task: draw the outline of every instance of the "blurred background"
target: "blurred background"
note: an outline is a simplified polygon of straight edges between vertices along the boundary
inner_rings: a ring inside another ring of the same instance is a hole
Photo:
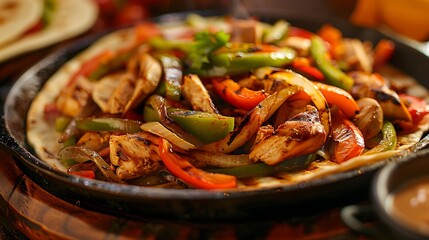
[[[182,11],[205,10],[218,10],[230,13],[241,15],[245,14],[262,16],[279,17],[289,16],[307,18],[320,18],[333,17],[344,18],[357,25],[374,28],[385,28],[406,37],[419,41],[429,41],[429,0],[307,0],[303,1],[291,0],[171,0],[93,0],[97,2],[100,8],[100,19],[94,27],[94,30],[98,30],[107,26],[114,26],[121,25],[166,13]]]
[[[95,24],[83,34],[63,42],[17,57],[6,62],[0,63],[0,82],[17,77],[25,70],[50,52],[82,37],[114,27],[128,25],[167,13],[189,11],[214,11],[239,17],[258,16],[262,18],[281,18],[288,17],[296,19],[328,19],[339,18],[360,26],[380,29],[397,37],[402,37],[416,46],[429,56],[429,0],[297,0],[91,0],[99,7],[99,15]]]

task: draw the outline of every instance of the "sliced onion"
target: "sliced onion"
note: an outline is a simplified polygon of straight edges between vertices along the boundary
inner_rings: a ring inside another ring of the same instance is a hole
[[[158,122],[149,122],[141,125],[140,128],[145,131],[153,134],[166,139],[173,144],[178,147],[184,150],[188,150],[196,148],[197,147],[193,144],[181,138],[176,134],[168,129],[164,126]]]
[[[196,160],[192,161],[197,161],[199,165],[207,166],[211,166],[225,168],[235,167],[248,165],[253,163],[255,162],[251,161],[248,154],[231,155],[227,154],[209,152],[196,150],[189,153],[189,155]]]
[[[94,162],[103,175],[107,181],[111,182],[120,183],[124,183],[111,169],[109,164],[96,152],[92,150],[86,148],[75,146],[70,146],[61,149],[58,154],[61,161],[65,161],[69,159],[72,159],[80,163],[90,161]]]
[[[74,136],[77,135],[78,131],[79,131],[76,124],[76,118],[73,118],[70,122],[68,126],[66,128],[58,141],[60,142],[58,143],[63,143],[65,142]],[[76,117],[87,117],[93,114],[93,113],[98,107],[95,102],[90,99],[89,99],[86,104],[86,105],[82,107],[81,111],[78,113]]]
[[[255,74],[258,78],[263,79],[267,77],[283,81],[290,85],[297,86],[301,87],[304,92],[309,95],[312,101],[318,110],[321,120],[327,134],[330,132],[330,124],[331,120],[328,104],[322,93],[318,89],[312,82],[301,75],[289,70],[279,70],[266,67],[268,68],[261,68],[256,70]]]
[[[291,86],[268,96],[262,101],[252,110],[248,114],[245,119],[240,126],[236,127],[234,131],[229,133],[226,137],[220,140],[203,146],[202,149],[209,152],[214,152],[227,153],[231,152],[235,150],[244,144],[254,136],[258,130],[261,125],[271,117],[274,113],[287,99],[298,91],[298,87]]]
[[[203,143],[198,139],[189,133],[188,133],[184,130],[169,117],[167,113],[167,107],[165,98],[162,97],[158,95],[153,95],[148,99],[147,103],[152,106],[157,113],[163,126],[175,134],[180,138],[189,143],[197,147],[199,147],[203,145]]]

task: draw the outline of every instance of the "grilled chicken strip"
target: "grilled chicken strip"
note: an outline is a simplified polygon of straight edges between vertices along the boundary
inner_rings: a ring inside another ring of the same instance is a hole
[[[411,121],[411,116],[405,105],[402,103],[400,98],[396,92],[390,89],[386,83],[385,84],[386,79],[382,79],[377,75],[372,74],[363,72],[358,72],[356,71],[349,74],[355,81],[354,85],[351,90],[352,96],[356,99],[367,97],[372,98],[378,101],[383,111],[384,115],[387,119],[398,119],[407,121]]]
[[[209,93],[197,75],[193,74],[189,74],[184,77],[183,82],[182,89],[182,93],[184,97],[192,106],[194,110],[212,113],[219,113],[214,104],[211,98]]]
[[[237,149],[244,144],[254,136],[257,132],[260,126],[272,116],[275,112],[287,99],[289,97],[297,92],[299,88],[292,86],[281,90],[267,97],[262,101],[252,110],[248,113],[240,124],[231,132],[224,138],[218,141],[204,145],[201,149],[209,152],[213,152],[228,153],[233,151]]]
[[[147,53],[141,53],[143,54],[138,54],[135,58],[131,59],[128,65],[128,72],[132,73],[136,79],[135,86],[131,97],[125,106],[124,113],[132,109],[138,105],[156,89],[160,81],[162,74],[162,67],[160,63],[153,57]]]
[[[344,39],[343,41],[345,50],[344,59],[348,64],[353,67],[351,68],[370,73],[372,71],[373,59],[371,48],[372,47],[358,39]]]
[[[231,42],[239,42],[252,43],[256,43],[256,44],[260,43],[260,38],[261,32],[258,28],[257,21],[256,21],[252,19],[248,20],[236,19],[232,19],[231,26],[232,24],[231,38]]]
[[[84,77],[80,77],[74,82],[69,86],[64,88],[58,96],[56,103],[57,107],[61,110],[63,114],[68,116],[75,117],[82,111],[83,106],[85,106],[90,98],[93,90],[93,83]]]
[[[119,83],[114,89],[108,100],[105,108],[106,112],[113,114],[123,113],[125,109],[127,104],[130,100],[132,96],[134,90],[136,86],[136,79],[130,74],[123,74],[116,79]],[[99,84],[97,84],[96,91],[100,91]]]
[[[314,107],[308,104],[307,111],[298,114],[278,127],[271,136],[267,137],[255,145],[249,155],[251,160],[255,161],[261,161],[269,165],[273,165],[291,158],[302,155],[314,152],[320,148],[324,144],[327,134],[320,120],[318,110]]]
[[[358,105],[360,109],[359,113],[355,116],[353,120],[355,124],[363,134],[365,140],[368,140],[376,136],[380,131],[382,127],[384,119],[383,115],[383,111],[379,103],[375,99],[369,98],[362,98],[357,101]]]
[[[85,132],[80,138],[76,144],[78,146],[93,150],[94,151],[98,151],[108,146],[109,139],[110,137],[110,133],[104,132],[99,132],[92,131],[88,132]]]
[[[116,136],[111,136],[109,141],[110,147],[110,160],[113,165],[117,166],[116,173],[120,179],[130,179],[142,176],[156,174],[162,167],[161,160],[159,156],[158,146],[154,144],[153,137],[151,134],[142,132],[137,134],[131,134]]]
[[[121,80],[120,80],[124,73],[113,73],[115,74],[110,74],[103,77],[95,83],[94,88],[92,93],[92,97],[93,101],[97,104],[104,113],[115,113],[111,111],[112,107],[108,104],[111,97],[121,82]]]

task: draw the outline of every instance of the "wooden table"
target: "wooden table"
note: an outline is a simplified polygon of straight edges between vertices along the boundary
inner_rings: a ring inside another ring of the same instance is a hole
[[[301,216],[282,220],[240,223],[219,222],[211,223],[156,221],[147,220],[143,221],[131,220],[85,209],[79,207],[79,203],[71,204],[50,194],[36,184],[20,170],[13,158],[5,150],[0,150],[1,163],[0,168],[0,236],[4,239],[119,239],[202,239],[340,239],[362,239],[363,236],[356,235],[341,222],[339,207],[307,216]]]

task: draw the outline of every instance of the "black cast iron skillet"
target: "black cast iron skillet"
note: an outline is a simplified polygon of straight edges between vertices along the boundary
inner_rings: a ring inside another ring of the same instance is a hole
[[[49,192],[68,201],[90,209],[137,218],[148,218],[194,220],[226,220],[248,220],[254,217],[285,217],[285,215],[300,215],[354,201],[367,198],[368,185],[374,172],[391,161],[396,161],[401,159],[391,159],[350,171],[295,185],[250,191],[209,191],[194,189],[166,189],[142,187],[116,184],[73,176],[53,169],[37,157],[27,143],[26,138],[25,124],[27,111],[31,102],[43,84],[59,67],[76,54],[84,49],[100,36],[93,36],[76,42],[68,47],[52,54],[39,62],[25,72],[11,88],[4,104],[4,121],[2,121],[0,142],[3,147],[12,153],[23,170],[36,182]],[[398,47],[390,62],[414,77],[427,87],[429,87],[425,77],[429,76],[429,58],[414,48],[403,42],[393,39]],[[293,25],[315,31],[324,23],[329,22],[342,30],[345,36],[358,38],[375,42],[382,38],[390,38],[377,31],[355,27],[343,21],[328,19],[318,20],[288,19]],[[186,14],[172,14],[159,18],[159,21],[182,19]]]

